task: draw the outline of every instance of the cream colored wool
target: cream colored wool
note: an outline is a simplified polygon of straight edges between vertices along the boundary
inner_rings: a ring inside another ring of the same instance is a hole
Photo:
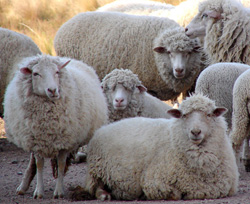
[[[222,116],[215,117],[213,114],[216,107],[214,101],[198,93],[183,101],[179,109],[184,114],[181,118],[165,119],[134,118],[130,119],[126,119],[104,126],[97,130],[88,147],[88,167],[86,184],[85,189],[93,195],[99,184],[105,186],[111,191],[111,196],[116,199],[135,200],[143,198],[150,200],[169,199],[205,199],[225,197],[234,195],[237,191],[238,181],[238,170],[232,148],[226,133],[226,123]],[[199,145],[192,143],[188,136],[189,128],[189,124],[185,123],[186,117],[196,111],[205,113],[204,120],[199,122],[204,129],[202,130],[208,131],[203,140]]]
[[[250,51],[250,38],[248,34],[250,31],[250,20],[249,22],[250,14],[249,9],[244,8],[244,7],[239,1],[235,0],[209,0],[202,2],[199,6],[199,12],[194,19],[193,19],[188,27],[193,24],[193,25],[197,25],[202,21],[202,17],[204,13],[213,12],[219,12],[222,18],[216,19],[211,19],[207,21],[206,32],[204,43],[204,49],[207,53],[211,63],[224,62],[238,62],[248,64],[250,64],[250,57],[249,59]]]
[[[196,40],[191,40],[185,36],[184,30],[176,30],[177,37],[172,33],[172,42],[178,42],[181,47],[185,43],[187,51],[194,50],[190,54],[189,62],[186,66],[188,70],[186,76],[182,79],[173,79],[168,75],[173,75],[170,59],[167,52],[157,54],[166,60],[164,63],[158,62],[155,57],[156,53],[153,50],[158,42],[164,42],[164,39],[160,39],[160,36],[164,37],[163,31],[168,38],[167,30],[180,27],[177,23],[169,19],[150,16],[137,16],[114,12],[85,12],[77,15],[61,26],[56,35],[54,40],[54,44],[57,55],[62,56],[67,56],[81,60],[94,67],[98,75],[101,79],[115,68],[120,67],[131,70],[138,75],[140,79],[147,88],[149,92],[154,94],[159,98],[163,100],[173,99],[183,92],[191,87],[197,75],[200,71],[201,57],[201,53],[196,49],[199,44]],[[163,44],[166,50],[172,49],[172,43],[167,44]],[[179,32],[183,32],[183,39],[179,39]],[[163,68],[166,71],[164,75],[159,74]]]
[[[11,30],[3,28],[0,28],[0,48],[1,52],[0,57],[0,115],[2,118],[4,112],[2,102],[3,104],[5,90],[8,84],[14,75],[14,73],[17,69],[16,64],[17,63],[25,57],[33,56],[38,54],[42,54],[38,47],[32,40],[32,39],[25,35],[20,33],[15,32]]]
[[[60,98],[52,101],[47,96],[40,96],[33,93],[32,82],[31,75],[25,75],[20,72],[18,72],[8,86],[5,96],[4,103],[4,116],[6,135],[9,141],[29,152],[34,152],[42,157],[52,157],[57,156],[60,150],[70,151],[75,150],[80,146],[88,143],[94,132],[97,129],[107,122],[107,107],[105,97],[102,91],[99,80],[93,69],[82,62],[72,59],[70,63],[59,72],[59,86]],[[33,68],[39,66],[39,69],[49,69],[54,66],[60,66],[70,59],[48,56],[40,55],[24,59],[18,66],[20,68],[24,67]]]
[[[139,92],[137,86],[143,86],[137,75],[130,70],[126,69],[115,69],[105,76],[102,81],[102,87],[107,99],[109,114],[109,121],[112,122],[122,119],[132,117],[140,116],[144,117],[157,118],[169,118],[169,116],[166,111],[172,108],[172,107],[168,105],[164,102],[153,96],[145,92]],[[125,110],[114,110],[111,94],[116,86],[118,84],[122,84],[125,88],[131,92],[131,99],[128,105]]]

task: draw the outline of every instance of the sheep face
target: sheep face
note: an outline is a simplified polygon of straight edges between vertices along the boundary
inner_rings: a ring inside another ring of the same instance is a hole
[[[207,113],[199,110],[191,111],[193,112],[187,114],[183,114],[181,110],[173,109],[168,111],[168,113],[172,116],[181,120],[182,120],[182,127],[184,131],[185,135],[187,135],[189,140],[194,144],[197,145],[201,144],[211,133],[211,128],[213,128],[213,125],[215,121],[214,118],[218,117],[225,113],[227,109],[223,108],[217,108],[211,113]]]
[[[134,89],[135,90],[130,90],[125,87],[120,83],[118,83],[114,88],[111,94],[111,95],[113,106],[114,109],[120,111],[125,110],[129,103],[130,103],[133,94],[140,94],[146,91],[147,90],[142,87],[144,86],[139,86]]]
[[[204,38],[207,32],[215,22],[223,18],[221,14],[222,13],[218,11],[209,7],[206,7],[201,4],[200,9],[199,7],[199,12],[187,26],[185,29],[186,35],[191,38],[194,38],[198,37],[200,38]]]
[[[49,62],[41,60],[31,68],[27,67],[20,68],[20,72],[24,74],[25,75],[30,76],[32,80],[32,89],[34,94],[47,97],[52,100],[55,100],[60,98],[59,81],[59,71],[69,63],[69,61],[64,64],[65,65],[59,66],[51,62]]]

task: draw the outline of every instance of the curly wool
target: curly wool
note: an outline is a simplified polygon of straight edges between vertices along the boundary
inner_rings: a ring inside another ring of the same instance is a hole
[[[162,79],[168,84],[177,92],[184,92],[190,88],[193,84],[198,75],[203,69],[202,65],[201,56],[201,50],[197,49],[196,51],[193,50],[200,46],[200,42],[196,39],[191,39],[188,37],[186,35],[183,27],[176,27],[178,28],[169,29],[164,32],[157,37],[154,42],[154,47],[167,47],[167,51],[176,51],[185,52],[190,54],[189,64],[186,69],[186,75],[183,79],[179,79],[175,78],[173,74],[173,70],[169,68],[165,69],[158,69]],[[164,63],[164,58],[160,55],[155,53],[156,63],[160,67],[162,67]]]
[[[122,69],[115,69],[104,77],[101,84],[102,86],[107,99],[108,105],[109,117],[109,121],[112,122],[119,120],[123,118],[133,117],[140,116],[140,114],[143,108],[143,95],[138,95],[132,94],[132,96],[131,100],[126,109],[126,111],[116,111],[113,107],[112,103],[112,99],[110,95],[110,93],[115,87],[118,83],[122,84],[122,85],[133,93],[136,87],[142,84],[137,75],[135,74],[130,70],[120,68]]]
[[[202,2],[199,7],[199,11],[200,15],[206,10],[210,10],[220,12],[223,19],[218,20],[214,20],[212,24],[207,27],[205,39],[204,43],[204,47],[212,63],[221,62],[239,62],[243,63],[250,64],[250,57],[249,59],[250,51],[250,38],[248,34],[250,31],[250,23],[248,19],[250,18],[250,14],[249,10],[242,5],[239,1],[235,0],[212,0],[214,1],[207,0],[209,1]]]

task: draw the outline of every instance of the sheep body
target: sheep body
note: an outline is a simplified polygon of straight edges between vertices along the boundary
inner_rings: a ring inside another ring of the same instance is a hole
[[[17,65],[20,69],[16,74],[8,86],[6,92],[4,100],[4,115],[6,134],[8,140],[27,151],[35,154],[38,175],[37,187],[34,193],[34,197],[43,198],[42,170],[43,158],[58,158],[58,167],[62,172],[64,169],[66,158],[70,152],[77,150],[79,146],[88,143],[94,132],[97,129],[107,122],[107,107],[105,97],[101,89],[98,77],[93,69],[82,62],[72,59],[69,65],[63,68],[62,64],[66,65],[70,59],[68,58],[62,58],[45,55],[40,55],[26,58],[22,62]],[[62,183],[63,173],[59,172],[60,174],[54,194],[54,197],[63,196]],[[22,193],[28,188],[26,180],[18,190]],[[58,82],[58,88],[55,86]]]
[[[250,129],[249,124],[249,114],[250,106],[249,102],[250,94],[249,90],[250,90],[249,82],[250,78],[250,70],[247,70],[236,79],[233,91],[233,105],[232,126],[232,130],[230,134],[230,137],[235,151],[238,153],[244,141],[243,155],[243,159],[245,167],[248,172],[250,171],[250,164],[249,143],[249,137],[250,139],[249,132]]]
[[[233,151],[226,133],[226,124],[224,118],[220,116],[226,109],[216,107],[213,101],[201,95],[195,95],[182,102],[179,110],[173,109],[168,112],[176,117],[172,119],[154,119],[141,117],[126,119],[104,126],[96,131],[88,146],[88,167],[86,184],[85,189],[91,194],[100,199],[106,199],[110,198],[102,186],[106,186],[106,189],[111,191],[111,196],[117,199],[133,200],[142,198],[151,200],[155,199],[195,199],[216,198],[230,196],[237,192],[238,178],[238,171]]]
[[[148,89],[148,91],[163,100],[168,100],[174,98],[191,87],[196,77],[200,71],[201,61],[201,54],[197,49],[200,45],[197,40],[191,41],[185,34],[184,30],[175,22],[169,19],[150,16],[137,16],[125,14],[117,12],[85,12],[77,15],[61,26],[56,35],[54,42],[56,53],[61,56],[66,56],[82,60],[93,67],[96,71],[99,77],[102,78],[114,69],[121,66],[125,69],[129,69],[139,76],[143,83]],[[178,79],[174,76],[173,65],[171,65],[170,56],[172,52],[177,52],[181,54],[184,61],[182,65],[176,65],[181,67],[179,68],[185,69],[185,75]],[[189,57],[185,56],[190,53]]]
[[[186,34],[191,37],[204,37],[204,49],[206,52],[211,63],[224,62],[238,62],[248,64],[250,64],[249,53],[250,55],[250,47],[249,49],[250,38],[248,34],[250,29],[250,23],[248,19],[250,15],[249,9],[245,8],[239,1],[233,0],[217,0],[211,1],[207,0],[199,3],[199,11],[198,13],[186,28]]]
[[[15,71],[17,71],[17,67],[14,66],[17,62],[21,60],[22,58],[32,56],[39,54],[41,54],[41,52],[36,44],[27,36],[23,34],[15,32],[11,30],[3,28],[0,28],[0,40],[1,38],[0,45],[1,54],[0,59],[0,115],[2,118],[3,114],[3,108],[2,104],[4,99],[4,94],[6,90],[6,88],[13,76]]]
[[[172,107],[168,105],[164,102],[153,96],[152,96],[146,92],[146,88],[142,84],[137,75],[130,70],[126,69],[115,69],[105,76],[102,81],[102,87],[107,99],[108,106],[109,112],[109,117],[110,123],[124,118],[142,116],[142,117],[159,118],[170,118],[166,111],[172,108]],[[122,91],[127,93],[121,95],[116,95],[114,92],[118,90],[118,85],[121,85],[123,90]],[[123,106],[122,110],[115,107],[120,105]],[[119,100],[123,100],[120,104]]]

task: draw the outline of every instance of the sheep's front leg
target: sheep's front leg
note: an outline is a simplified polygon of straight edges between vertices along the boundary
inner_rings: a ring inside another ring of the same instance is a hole
[[[250,135],[248,135],[248,137],[244,139],[243,148],[243,161],[245,168],[246,172],[250,172],[250,156],[249,147],[249,143]]]
[[[39,155],[35,155],[37,170],[37,183],[35,191],[33,195],[34,198],[43,198],[44,194],[44,190],[43,177],[43,172],[44,162],[44,158],[40,157]]]
[[[65,151],[60,151],[58,157],[57,156],[58,170],[58,175],[56,183],[56,187],[54,193],[54,198],[63,198],[64,194],[63,183],[64,173],[66,162],[67,156],[67,152]]]
[[[23,178],[21,183],[17,189],[17,193],[18,195],[22,195],[27,191],[29,187],[31,182],[36,174],[36,163],[35,158],[33,152],[32,154],[31,152],[30,157],[29,163],[27,167]]]

